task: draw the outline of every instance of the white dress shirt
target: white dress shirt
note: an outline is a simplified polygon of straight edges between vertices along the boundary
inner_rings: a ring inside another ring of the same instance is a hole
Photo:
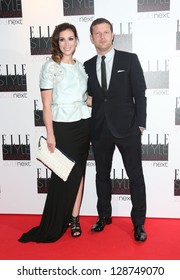
[[[106,57],[105,59],[106,71],[107,87],[108,88],[109,86],[111,75],[113,63],[114,55],[115,52],[113,48],[112,50],[108,52],[105,56]],[[98,53],[97,59],[96,68],[98,80],[100,85],[101,85],[101,61],[102,55],[99,55]]]

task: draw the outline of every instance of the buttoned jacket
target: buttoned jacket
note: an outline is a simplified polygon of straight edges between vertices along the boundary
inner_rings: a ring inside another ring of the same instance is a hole
[[[139,131],[139,127],[146,127],[146,98],[145,94],[146,86],[142,68],[138,58],[136,54],[115,50],[114,58],[109,86],[107,92],[103,92],[98,80],[96,70],[96,65],[97,55],[90,59],[84,63],[85,69],[88,76],[88,93],[92,98],[92,136],[97,138],[101,131],[104,121],[106,121],[110,130],[115,137],[124,137],[128,135]]]

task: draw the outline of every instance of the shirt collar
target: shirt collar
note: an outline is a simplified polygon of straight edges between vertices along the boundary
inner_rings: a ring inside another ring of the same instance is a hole
[[[111,60],[114,56],[115,50],[112,48],[107,54],[106,52],[105,58],[106,56],[106,61],[107,61]],[[98,61],[102,61],[101,60],[102,55],[99,55],[98,53]]]

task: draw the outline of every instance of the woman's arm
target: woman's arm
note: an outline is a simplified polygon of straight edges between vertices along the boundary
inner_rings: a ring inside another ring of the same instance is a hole
[[[49,90],[42,90],[41,93],[41,97],[43,105],[43,118],[46,129],[47,135],[47,142],[48,148],[50,152],[54,152],[54,151],[56,144],[53,127],[52,116],[52,111],[51,107],[52,103],[52,96],[53,92],[52,89],[47,89]]]

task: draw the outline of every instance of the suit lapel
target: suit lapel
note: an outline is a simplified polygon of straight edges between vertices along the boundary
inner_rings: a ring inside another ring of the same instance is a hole
[[[96,88],[99,88],[97,87],[101,88],[101,86],[98,80],[96,68],[97,58],[97,56],[95,56],[92,62],[92,73],[91,73],[93,81],[94,81]]]
[[[112,90],[111,89],[111,85],[115,84],[114,83],[113,79],[115,79],[113,78],[117,76],[115,75],[117,71],[119,64],[119,59],[117,57],[118,55],[116,49],[115,52],[113,62],[111,74],[109,85],[108,91]]]

